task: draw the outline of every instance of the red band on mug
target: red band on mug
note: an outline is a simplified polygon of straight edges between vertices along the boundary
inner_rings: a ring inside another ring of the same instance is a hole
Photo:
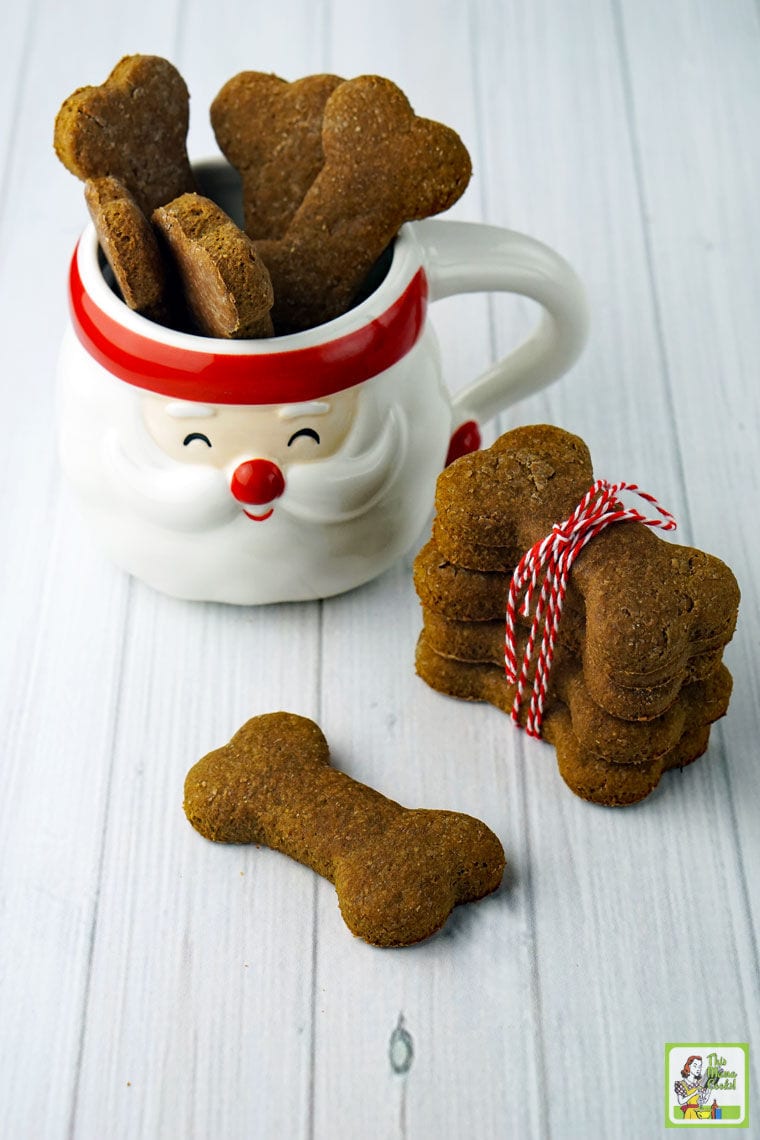
[[[71,315],[75,332],[88,353],[113,375],[135,386],[177,399],[220,404],[256,405],[297,403],[326,396],[353,386],[383,372],[401,359],[415,345],[423,328],[428,294],[427,278],[420,268],[395,302],[380,316],[358,329],[320,344],[294,349],[245,354],[213,352],[214,338],[208,338],[209,351],[163,343],[126,327],[106,314],[85,290],[79,273],[76,250],[71,263],[69,286]]]

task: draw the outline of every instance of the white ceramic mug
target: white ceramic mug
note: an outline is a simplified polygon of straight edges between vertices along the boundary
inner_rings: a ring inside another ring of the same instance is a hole
[[[492,226],[431,219],[403,226],[389,253],[384,275],[369,296],[339,318],[304,332],[261,340],[220,340],[172,331],[130,311],[111,287],[92,225],[85,230],[72,261],[70,280],[71,325],[66,331],[60,357],[60,446],[63,466],[102,545],[118,565],[158,589],[179,598],[253,604],[327,597],[360,585],[381,573],[412,546],[429,516],[437,476],[447,460],[480,446],[479,427],[511,403],[557,378],[575,362],[588,335],[584,294],[572,269],[559,255],[529,237]],[[452,400],[442,382],[437,341],[426,315],[427,303],[458,292],[505,291],[532,297],[545,310],[532,336]],[[239,188],[234,170],[216,159],[195,167],[201,190],[239,218]]]

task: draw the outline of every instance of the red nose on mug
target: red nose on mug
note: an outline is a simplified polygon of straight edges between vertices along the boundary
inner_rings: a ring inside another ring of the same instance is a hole
[[[263,459],[256,459],[242,462],[234,471],[231,482],[231,491],[234,497],[242,503],[259,505],[271,502],[283,494],[285,487],[285,479],[279,467],[273,462]]]

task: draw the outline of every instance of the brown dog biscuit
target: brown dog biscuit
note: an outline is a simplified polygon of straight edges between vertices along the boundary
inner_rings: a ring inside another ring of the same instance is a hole
[[[415,558],[413,566],[413,579],[416,591],[423,605],[451,620],[477,622],[504,618],[509,588],[509,578],[501,571],[480,571],[463,568],[445,558],[431,538],[420,550]]]
[[[682,685],[676,697],[661,715],[647,719],[625,719],[612,716],[593,700],[582,669],[573,664],[572,655],[567,655],[559,665],[555,678],[557,698],[569,709],[575,735],[585,754],[595,754],[615,764],[635,763],[640,758],[656,758],[670,752],[684,734],[696,725],[713,722],[725,715],[730,698],[732,683],[730,672],[721,664],[705,681]]]
[[[430,646],[440,654],[467,661],[482,661],[503,664],[505,648],[505,616],[511,576],[508,571],[479,571],[458,566],[443,557],[431,539],[422,547],[414,561],[413,576],[416,590],[422,604],[424,626]],[[693,653],[684,663],[683,670],[673,671],[662,680],[647,678],[617,680],[592,665],[585,672],[585,679],[593,699],[612,716],[635,720],[658,717],[674,702],[683,684],[706,678],[721,662],[723,645],[706,651]],[[570,579],[558,637],[561,645],[569,646],[585,661],[586,622],[584,600]],[[528,626],[528,619],[518,616],[518,624]]]
[[[720,649],[730,640],[735,626],[739,597],[737,582],[728,567],[718,559],[695,549],[667,542],[641,523],[628,522],[609,527],[593,539],[576,559],[570,579],[585,607],[585,667],[624,688],[650,688],[672,682],[682,684],[691,658]],[[594,480],[587,449],[582,440],[556,428],[540,425],[507,432],[489,450],[464,456],[440,474],[436,492],[435,545],[444,558],[459,566],[487,570],[512,570],[526,550],[549,534],[553,525],[569,516]]]
[[[600,710],[591,708],[580,674],[571,675],[565,693],[567,704],[555,694],[545,709],[542,736],[556,748],[559,771],[570,789],[581,797],[610,807],[637,802],[653,791],[664,771],[690,763],[707,749],[710,724],[722,716],[727,708],[731,690],[731,676],[722,665],[708,680],[683,687],[678,703],[653,726],[600,718]],[[423,632],[417,644],[416,665],[418,675],[435,690],[458,699],[489,702],[506,713],[511,710],[516,688],[507,682],[503,669],[487,664],[467,663],[440,656],[431,649]],[[603,722],[606,740],[595,739],[593,730]],[[619,726],[620,736],[614,739]]]
[[[154,320],[165,321],[168,314],[165,267],[152,226],[126,187],[117,178],[105,177],[85,183],[85,199],[96,230],[101,248],[113,272],[115,280],[128,307]]]
[[[586,606],[586,638],[585,653],[588,666],[629,687],[660,684],[685,671],[690,657],[722,649],[732,637],[736,623],[739,600],[739,588],[730,569],[717,558],[693,548],[667,542],[642,524],[630,523],[609,528],[586,547],[573,572]]]
[[[277,331],[287,332],[307,328],[332,319],[351,306],[369,272],[404,222],[436,214],[450,207],[465,190],[472,172],[469,154],[457,134],[448,127],[416,116],[403,93],[389,80],[376,76],[363,76],[340,84],[328,98],[324,111],[322,138],[325,162],[281,241],[257,243],[257,247],[272,276],[276,301],[273,317]]]
[[[413,563],[413,577],[415,588],[422,605],[450,620],[472,622],[504,620],[509,591],[512,567],[508,570],[476,570],[451,562],[443,556],[432,538],[419,551]],[[566,596],[565,609],[569,624],[583,619],[584,605],[571,580]]]
[[[653,760],[639,764],[615,765],[589,754],[584,753],[573,733],[569,715],[559,708],[552,725],[550,742],[554,744],[557,752],[558,769],[566,785],[581,798],[605,806],[626,806],[639,802],[653,791],[666,771],[684,768],[704,754],[709,744],[710,724],[700,724],[686,730],[677,743],[670,751]]]
[[[549,534],[554,523],[568,517],[592,483],[594,477],[588,448],[579,437],[547,425],[538,425],[515,429],[501,436],[489,449],[464,456],[442,472],[437,483],[435,499],[434,541],[440,554],[458,566],[487,571],[504,571],[512,573],[525,551]]]
[[[153,213],[153,222],[161,232],[175,264],[188,307],[202,332],[210,336],[228,338],[253,338],[271,336],[273,330],[269,311],[272,305],[271,281],[249,238],[235,224],[221,208],[207,198],[193,193],[183,195]]]
[[[324,164],[322,144],[322,122],[325,104],[329,96],[342,81],[339,77],[327,74],[312,75],[290,83],[272,74],[248,71],[235,75],[222,88],[210,106],[211,122],[220,149],[241,175],[246,233],[253,239],[279,239],[284,235],[308,190]]]
[[[438,655],[457,661],[503,665],[504,659],[505,633],[505,618],[482,621],[466,621],[446,618],[438,612],[423,605],[423,628],[427,645]]]
[[[56,153],[67,169],[84,181],[110,176],[118,178],[134,197],[148,218],[156,207],[195,187],[186,151],[186,140],[189,118],[189,95],[183,79],[174,66],[160,56],[132,55],[121,60],[102,85],[80,88],[65,100],[56,117],[54,140]]]
[[[484,621],[463,621],[446,618],[436,611],[423,606],[423,627],[428,645],[437,653],[457,661],[504,665],[505,649],[505,621],[503,616],[499,619]],[[578,663],[581,649],[578,624],[563,623],[558,640],[558,652],[564,657],[570,656],[574,663]],[[527,622],[521,620],[519,624],[519,644],[523,645],[527,632]]]
[[[305,718],[283,712],[252,718],[234,735],[228,745],[207,755],[190,770],[185,781],[184,811],[192,825],[206,838],[227,843],[259,843],[289,855],[335,884],[342,916],[353,933],[376,946],[400,946],[418,942],[439,930],[456,904],[481,898],[498,887],[504,870],[504,853],[498,838],[481,822],[462,813],[407,809],[330,766],[328,745],[318,725]]]
[[[592,699],[576,654],[558,645],[552,672],[551,687],[544,711],[544,734],[553,709],[558,702],[569,710],[574,734],[585,754],[597,756],[619,765],[653,759],[671,750],[692,723],[710,722],[725,714],[730,694],[730,675],[722,664],[706,681],[682,686],[676,698],[660,716],[647,720],[618,718],[610,715]],[[507,681],[503,666],[487,663],[467,662],[435,655],[440,661],[431,661],[427,633],[422,631],[419,652],[424,678],[428,680],[435,665],[445,666],[446,676],[460,675],[471,694],[469,699],[484,700],[510,712],[516,688]],[[524,646],[524,636],[518,644],[521,652]]]
[[[586,668],[584,653],[585,630],[583,621],[564,611],[557,642],[565,653],[569,650],[583,666],[583,679],[592,700],[613,717],[628,720],[650,720],[661,715],[674,703],[683,686],[707,679],[720,667],[723,647],[689,657],[683,675],[677,674],[663,682],[651,686],[618,684],[592,667]],[[423,627],[428,646],[439,655],[466,662],[488,663],[504,667],[506,626],[504,617],[488,621],[466,621],[449,619],[438,612],[423,606]]]

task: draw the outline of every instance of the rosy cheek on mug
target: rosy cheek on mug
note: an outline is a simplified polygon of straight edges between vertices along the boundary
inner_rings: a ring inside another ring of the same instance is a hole
[[[384,571],[414,544],[429,517],[436,478],[446,462],[480,446],[479,428],[504,408],[559,377],[575,362],[586,340],[586,302],[575,274],[561,257],[531,238],[493,226],[436,220],[405,224],[395,241],[388,271],[373,293],[340,317],[306,331],[266,339],[223,341],[167,329],[128,309],[103,276],[94,227],[85,230],[73,258],[70,277],[71,322],[60,355],[60,446],[64,468],[95,534],[116,564],[156,588],[180,598],[254,604],[325,597],[359,586]],[[529,339],[452,399],[442,383],[437,342],[427,314],[429,303],[454,293],[497,290],[522,294],[538,302],[544,312]],[[226,206],[234,184],[229,167],[220,161],[195,168],[205,193]]]

